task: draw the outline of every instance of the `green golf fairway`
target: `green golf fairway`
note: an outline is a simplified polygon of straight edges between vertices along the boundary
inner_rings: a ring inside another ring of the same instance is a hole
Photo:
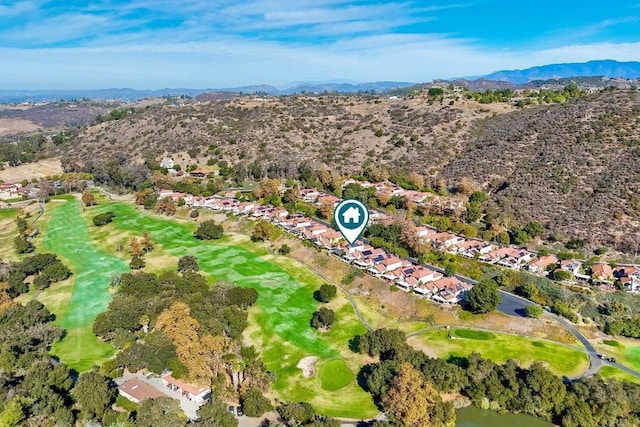
[[[440,358],[448,358],[452,356],[460,356],[465,357],[474,352],[497,363],[504,363],[511,358],[517,360],[521,366],[527,367],[536,361],[545,362],[550,370],[557,375],[576,376],[588,368],[588,356],[579,350],[555,343],[521,336],[465,329],[451,329],[452,339],[448,338],[448,331],[443,329],[435,329],[414,338],[428,347],[433,354]]]
[[[337,390],[342,388],[349,384],[354,378],[354,374],[345,363],[343,359],[337,359],[335,360],[331,360],[322,364],[319,369],[319,372],[322,383],[322,388],[326,390]]]
[[[197,258],[201,271],[216,279],[228,281],[241,286],[256,288],[259,295],[256,307],[251,310],[250,325],[246,335],[251,336],[252,343],[260,348],[265,365],[276,377],[273,387],[283,399],[310,402],[322,413],[329,415],[356,418],[365,418],[373,416],[378,412],[369,395],[356,384],[352,372],[348,382],[343,379],[339,391],[322,389],[319,377],[303,378],[302,371],[295,366],[303,357],[316,356],[322,361],[348,356],[354,358],[348,349],[348,340],[366,331],[345,299],[342,309],[338,310],[336,323],[330,332],[322,334],[309,325],[313,313],[318,309],[318,304],[313,297],[313,293],[324,281],[308,269],[288,258],[269,255],[265,249],[240,236],[226,236],[220,240],[201,241],[193,237],[194,225],[147,215],[128,204],[113,202],[99,205],[93,213],[111,211],[116,215],[111,226],[139,235],[145,231],[151,234],[152,241],[174,257],[192,255]],[[352,367],[343,366],[350,372],[362,366],[351,360]]]
[[[113,355],[113,348],[108,344],[100,341],[91,332],[91,326],[97,314],[107,310],[111,297],[108,291],[110,277],[128,270],[127,266],[122,260],[99,250],[92,241],[85,222],[80,214],[80,203],[74,198],[68,198],[65,203],[55,207],[51,203],[48,207],[55,209],[44,231],[42,243],[44,250],[57,254],[73,271],[73,289],[69,303],[65,305],[62,312],[56,313],[56,322],[68,332],[64,339],[55,345],[52,350],[65,364],[80,371],[85,370]]]

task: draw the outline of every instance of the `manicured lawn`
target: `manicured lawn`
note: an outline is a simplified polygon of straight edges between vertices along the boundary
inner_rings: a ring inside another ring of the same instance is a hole
[[[588,365],[587,355],[575,349],[547,341],[532,339],[526,337],[472,330],[460,329],[454,329],[450,331],[453,339],[448,339],[447,330],[435,329],[411,339],[419,341],[415,344],[426,349],[428,353],[444,359],[452,356],[465,357],[475,352],[498,363],[504,363],[511,358],[517,360],[521,366],[527,367],[537,361],[543,362],[557,375],[575,376],[587,369]]]
[[[342,359],[335,359],[337,360],[332,360],[322,363],[319,367],[319,373],[322,383],[322,388],[329,391],[337,390],[344,387],[353,381],[354,377],[354,373],[349,368]]]
[[[489,332],[477,330],[463,329],[454,329],[451,335],[461,338],[486,341],[484,340],[491,340],[496,338],[494,334]]]
[[[599,370],[598,375],[604,378],[613,378],[622,381],[631,382],[640,385],[640,378],[636,377],[625,372],[619,369],[612,366],[604,366]]]
[[[176,258],[190,254],[197,258],[201,270],[214,279],[221,280],[256,289],[259,294],[257,304],[250,312],[250,325],[245,334],[248,344],[256,345],[260,351],[267,368],[275,373],[274,389],[282,400],[309,401],[323,414],[353,418],[364,418],[373,416],[378,412],[372,402],[371,397],[358,386],[354,378],[339,390],[323,390],[319,376],[304,378],[300,369],[296,367],[300,359],[309,356],[319,357],[318,366],[326,361],[348,356],[345,367],[351,371],[357,371],[363,363],[362,356],[351,353],[348,346],[351,338],[366,331],[344,297],[338,298],[333,307],[338,319],[330,332],[322,333],[310,327],[310,320],[314,311],[318,310],[318,302],[314,300],[313,293],[324,281],[305,267],[289,258],[269,255],[264,245],[254,244],[247,236],[229,235],[217,241],[201,241],[193,237],[194,224],[148,215],[128,204],[115,202],[102,204],[95,208],[95,214],[108,210],[115,213],[113,224],[107,226],[139,235],[144,231],[149,232],[154,243],[160,245],[162,251]]]
[[[128,267],[123,261],[100,250],[93,244],[85,222],[80,214],[80,203],[74,198],[69,198],[63,203],[51,203],[46,207],[53,210],[49,220],[43,228],[42,249],[46,251],[55,253],[70,267],[74,274],[68,282],[55,285],[49,290],[42,293],[42,300],[56,316],[56,323],[68,331],[64,339],[52,347],[52,352],[69,366],[81,372],[89,369],[95,364],[99,364],[111,356],[115,352],[111,346],[98,340],[91,332],[91,326],[96,316],[107,309],[111,296],[108,290],[110,276],[127,271]]]
[[[603,343],[599,345],[597,343],[595,346],[599,352],[603,353],[609,356],[614,356],[617,362],[627,366],[640,372],[640,340],[620,337],[615,340],[603,340]]]

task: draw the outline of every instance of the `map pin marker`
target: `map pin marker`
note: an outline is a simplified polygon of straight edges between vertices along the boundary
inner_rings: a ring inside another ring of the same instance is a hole
[[[353,245],[364,230],[368,223],[369,217],[369,212],[367,207],[361,201],[354,199],[347,199],[338,204],[334,211],[334,219],[340,231],[349,244]]]

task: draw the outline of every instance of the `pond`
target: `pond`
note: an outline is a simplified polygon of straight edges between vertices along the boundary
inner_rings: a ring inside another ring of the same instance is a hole
[[[528,415],[520,414],[506,414],[502,415],[490,410],[483,410],[474,406],[471,406],[461,409],[456,412],[457,416],[456,427],[553,427],[553,424]]]

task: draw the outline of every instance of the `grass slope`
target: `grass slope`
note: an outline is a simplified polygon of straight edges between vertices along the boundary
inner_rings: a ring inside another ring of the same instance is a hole
[[[17,231],[17,227],[15,221],[18,211],[14,208],[10,208],[6,209],[0,209],[0,260],[9,261],[18,260],[14,249],[13,241],[18,234]]]
[[[149,232],[153,241],[174,257],[192,255],[197,258],[201,270],[213,278],[256,289],[259,294],[257,305],[250,313],[250,326],[245,335],[260,349],[267,367],[277,375],[274,388],[281,399],[309,401],[320,411],[328,415],[357,418],[365,418],[375,415],[377,411],[369,395],[360,388],[353,379],[338,390],[323,390],[318,376],[305,379],[297,365],[301,358],[314,355],[320,359],[319,364],[327,360],[349,358],[343,362],[351,370],[357,370],[363,363],[362,356],[352,354],[348,348],[349,341],[354,335],[366,332],[346,300],[339,298],[335,304],[338,319],[332,330],[326,333],[321,333],[311,328],[309,323],[313,313],[318,309],[318,304],[313,298],[313,293],[324,281],[305,267],[288,258],[269,255],[265,248],[252,243],[246,236],[231,235],[219,240],[206,242],[193,238],[194,225],[144,214],[130,205],[122,203],[104,203],[95,212],[110,210],[116,214],[112,227],[135,234]]]
[[[435,329],[411,339],[417,341],[417,345],[426,349],[429,354],[442,358],[448,358],[452,356],[460,356],[465,357],[475,352],[498,363],[504,363],[510,359],[517,359],[520,365],[526,367],[537,361],[543,362],[557,375],[575,376],[584,371],[588,366],[588,358],[585,354],[575,349],[555,343],[506,334],[460,329],[452,329],[451,334],[455,339],[449,339],[447,330]]]
[[[604,366],[599,370],[598,375],[604,378],[613,378],[620,381],[624,381],[634,383],[640,385],[640,378],[634,376],[629,374],[628,373],[617,368],[612,366]]]
[[[627,366],[635,370],[640,371],[640,340],[636,339],[624,338],[620,337],[615,340],[604,340],[602,344],[596,344],[595,346],[599,352],[603,353],[609,356],[614,356],[617,362]]]
[[[70,299],[68,283],[53,287],[50,292],[44,292],[42,300],[57,317],[56,322],[68,332],[64,339],[53,346],[52,352],[69,366],[81,372],[90,369],[111,356],[114,351],[110,345],[99,340],[92,333],[91,326],[97,314],[106,310],[111,299],[108,289],[109,279],[112,275],[127,271],[127,266],[123,261],[100,250],[93,244],[85,222],[80,214],[80,203],[74,198],[68,198],[66,202],[58,206],[51,204],[47,207],[55,209],[43,233],[42,246],[45,251],[57,253],[72,270],[74,274],[71,279],[72,289]]]

